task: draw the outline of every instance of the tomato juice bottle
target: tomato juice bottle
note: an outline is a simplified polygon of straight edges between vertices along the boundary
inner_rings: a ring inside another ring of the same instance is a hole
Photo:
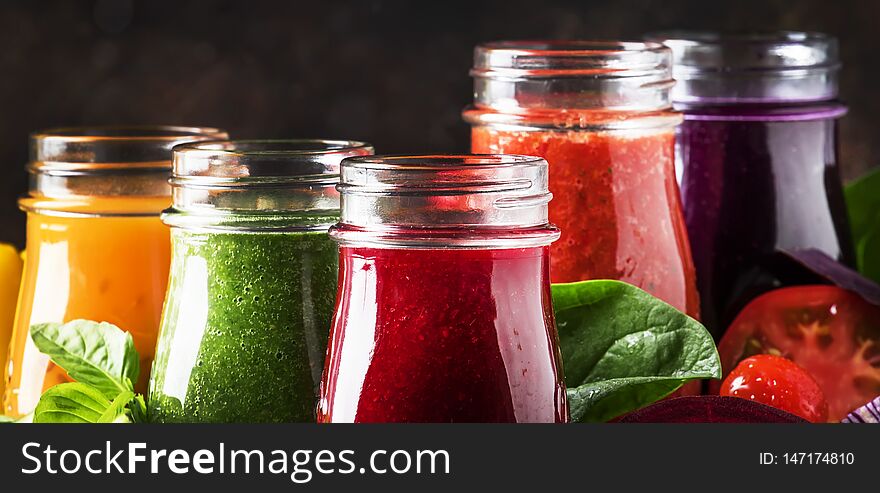
[[[339,290],[319,402],[318,421],[325,422],[566,422],[567,408],[549,286],[549,245],[559,234],[547,221],[547,165],[543,159],[524,156],[465,155],[461,156],[416,156],[351,158],[343,161],[341,178],[342,220],[330,233],[340,244]]]
[[[500,42],[481,45],[475,49],[474,77],[475,101],[462,115],[472,126],[472,152],[527,154],[541,156],[549,162],[549,188],[554,197],[549,208],[549,219],[561,229],[561,239],[550,247],[551,281],[568,282],[592,279],[615,279],[633,283],[696,318],[699,312],[694,272],[674,171],[674,131],[682,117],[672,110],[668,92],[672,86],[670,50],[657,43],[570,41]]]

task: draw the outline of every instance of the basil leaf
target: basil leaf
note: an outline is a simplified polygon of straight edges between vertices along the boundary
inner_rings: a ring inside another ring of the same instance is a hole
[[[139,357],[135,349],[131,335],[115,326],[105,322],[98,323],[84,320],[77,320],[63,324],[48,323],[33,325],[30,330],[32,340],[40,351],[50,356],[53,362],[65,370],[76,381],[92,386],[102,392],[107,399],[114,399],[122,392],[133,389],[132,382],[136,381],[139,373]]]
[[[78,382],[58,384],[44,392],[35,408],[33,422],[38,423],[96,423],[111,406],[111,402],[98,390],[88,385]]]
[[[571,417],[574,422],[597,422],[606,421],[667,396],[689,380],[721,377],[721,365],[712,337],[700,323],[638,288],[623,282],[607,280],[552,285],[552,294],[563,359]]]
[[[126,406],[134,399],[135,395],[132,391],[126,391],[119,394],[113,401],[104,413],[98,418],[97,423],[131,423]]]
[[[853,243],[857,252],[857,264],[859,271],[876,282],[880,282],[880,237],[880,168],[876,168],[866,175],[850,184],[845,189],[845,194]]]
[[[148,421],[146,404],[143,395],[137,393],[130,402],[131,418],[134,423],[147,423]]]

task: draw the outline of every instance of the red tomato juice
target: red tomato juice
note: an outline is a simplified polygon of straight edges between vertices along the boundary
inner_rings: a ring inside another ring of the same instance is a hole
[[[690,315],[698,318],[699,306],[694,270],[674,170],[674,128],[598,132],[571,130],[520,130],[477,125],[472,130],[472,151],[478,153],[501,153],[535,155],[545,158],[549,164],[549,187],[554,199],[549,203],[549,218],[561,231],[561,239],[550,246],[551,281],[556,283],[595,279],[616,279],[636,285]]]

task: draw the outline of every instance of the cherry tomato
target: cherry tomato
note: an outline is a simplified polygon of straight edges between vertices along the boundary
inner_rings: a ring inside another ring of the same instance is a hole
[[[755,354],[771,354],[788,358],[807,371],[819,385],[828,401],[828,420],[839,421],[852,411],[880,394],[880,308],[868,303],[856,294],[834,286],[817,285],[792,287],[775,290],[758,297],[743,309],[728,329],[718,346],[725,377],[744,359]],[[716,381],[710,385],[715,394],[721,387]]]
[[[766,404],[802,417],[810,422],[823,422],[827,420],[828,406],[824,393],[808,372],[790,360],[778,356],[768,355],[756,355],[745,359],[727,376],[721,385],[720,395],[738,397]]]

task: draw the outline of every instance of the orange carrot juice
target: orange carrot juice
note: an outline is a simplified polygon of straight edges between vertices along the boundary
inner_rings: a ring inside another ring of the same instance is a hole
[[[5,415],[18,416],[32,412],[45,388],[70,380],[68,376],[35,347],[29,335],[30,325],[49,322],[61,323],[79,319],[109,322],[131,333],[140,356],[140,376],[134,388],[145,393],[156,342],[170,261],[170,232],[160,219],[160,212],[172,203],[167,180],[170,173],[170,142],[149,145],[151,137],[126,143],[123,136],[109,142],[88,143],[94,152],[83,152],[84,144],[78,143],[74,153],[32,161],[29,170],[32,175],[30,194],[18,203],[27,214],[27,253],[22,284],[5,373],[7,383],[3,401]],[[140,152],[138,162],[119,162],[120,151],[131,157],[133,150]],[[70,162],[79,159],[90,162]]]

